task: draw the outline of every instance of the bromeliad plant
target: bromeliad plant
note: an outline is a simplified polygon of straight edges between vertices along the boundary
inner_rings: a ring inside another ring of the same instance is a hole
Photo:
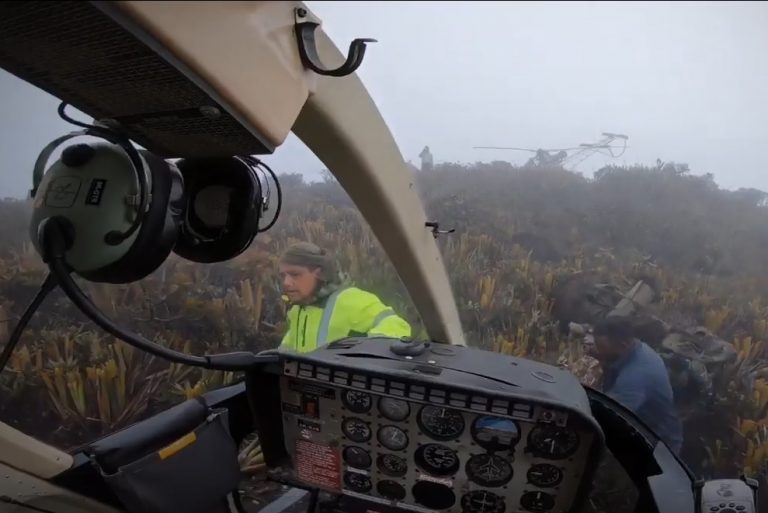
[[[765,471],[768,383],[768,276],[763,272],[765,211],[738,203],[696,179],[639,169],[611,170],[593,181],[561,170],[524,171],[498,163],[464,168],[455,164],[419,176],[415,186],[426,200],[429,216],[458,229],[454,235],[438,238],[468,342],[475,347],[567,366],[585,378],[596,369],[578,365],[581,355],[578,345],[559,334],[553,314],[552,292],[566,275],[592,273],[602,281],[627,290],[641,276],[655,280],[660,299],[651,310],[666,322],[684,327],[704,326],[735,345],[739,358],[718,371],[711,405],[700,409],[703,416],[686,425],[686,437],[702,450],[689,456],[688,463],[701,475],[720,477],[744,470],[756,476]],[[232,261],[202,266],[173,256],[157,271],[139,283],[121,286],[84,284],[96,303],[118,323],[169,346],[193,354],[240,349],[259,350],[276,347],[283,333],[284,309],[275,273],[278,256],[289,243],[307,239],[334,251],[351,282],[374,292],[412,323],[417,336],[425,335],[420,319],[390,261],[360,215],[336,183],[304,184],[295,177],[286,177],[284,213],[273,230],[258,237],[247,251]],[[152,358],[98,332],[61,297],[49,299],[33,321],[8,367],[0,376],[0,418],[42,439],[67,448],[135,421],[171,405],[232,382],[237,376],[180,367]],[[46,272],[27,239],[24,225],[0,227],[0,286],[0,337],[5,337]],[[695,263],[705,245],[736,260],[729,272],[704,274]],[[560,251],[543,258],[515,236],[522,232],[534,233],[553,241]],[[259,465],[257,442],[243,456]],[[729,230],[722,224],[733,213],[741,230]]]
[[[153,357],[118,341],[112,341],[92,332],[87,332],[76,338],[69,338],[48,343],[45,351],[52,355],[39,372],[52,407],[63,425],[84,434],[89,433],[96,436],[110,432],[130,424],[144,416],[161,386],[166,385],[165,371],[158,370]]]

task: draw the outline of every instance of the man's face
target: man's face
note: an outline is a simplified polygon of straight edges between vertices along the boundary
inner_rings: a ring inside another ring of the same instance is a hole
[[[596,347],[595,339],[594,335],[589,331],[585,336],[583,342],[583,346],[585,354],[590,357],[594,358],[598,358],[598,355]]]
[[[595,357],[602,362],[610,362],[614,361],[624,353],[626,344],[621,342],[612,340],[606,336],[594,336],[595,344]]]
[[[310,300],[315,292],[319,282],[320,268],[313,269],[302,266],[281,263],[279,266],[279,274],[281,281],[283,292],[288,298],[291,303],[303,304]]]

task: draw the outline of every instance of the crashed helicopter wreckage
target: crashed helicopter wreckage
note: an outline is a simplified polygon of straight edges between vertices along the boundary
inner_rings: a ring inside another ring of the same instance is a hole
[[[665,362],[676,393],[676,401],[683,417],[688,417],[704,401],[711,397],[714,378],[723,371],[725,365],[734,361],[737,355],[733,345],[700,326],[687,327],[670,325],[650,311],[650,306],[658,299],[658,294],[648,282],[639,279],[626,293],[610,283],[594,283],[591,275],[576,274],[564,279],[553,292],[554,305],[553,316],[574,340],[584,340],[594,325],[600,320],[610,316],[619,316],[629,318],[636,336],[654,348]],[[574,372],[587,385],[594,386],[599,382],[600,372],[597,360],[577,350],[576,359],[568,351],[561,356],[558,363]]]

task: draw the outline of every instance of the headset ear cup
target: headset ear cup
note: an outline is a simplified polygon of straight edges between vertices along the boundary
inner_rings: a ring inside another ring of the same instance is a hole
[[[86,280],[110,283],[126,283],[140,280],[155,271],[169,256],[178,238],[179,226],[183,215],[184,201],[183,194],[184,186],[182,177],[176,166],[142,149],[141,154],[147,164],[151,178],[151,188],[152,200],[135,240],[129,251],[119,261],[96,271],[81,274]]]
[[[261,185],[255,172],[252,167],[236,157],[228,158],[184,159],[177,164],[184,180],[186,208],[184,220],[180,229],[179,239],[173,251],[183,258],[200,263],[212,263],[226,261],[242,253],[251,243],[258,232],[262,203]],[[210,228],[203,222],[195,207],[198,195],[215,187],[224,187],[230,189],[226,226]]]

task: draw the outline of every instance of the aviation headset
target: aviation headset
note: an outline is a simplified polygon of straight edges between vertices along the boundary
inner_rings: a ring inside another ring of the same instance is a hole
[[[138,150],[120,133],[104,125],[92,126],[74,122],[87,129],[60,136],[43,149],[35,164],[31,194],[34,204],[30,233],[35,248],[45,258],[40,232],[44,220],[56,217],[66,227],[68,248],[65,255],[66,264],[75,272],[91,282],[126,283],[141,279],[156,270],[173,251],[189,260],[205,263],[219,262],[235,257],[248,247],[258,232],[274,225],[279,209],[268,227],[260,230],[259,223],[267,206],[256,169],[262,163],[250,157],[186,159],[171,163],[145,150]],[[45,167],[54,149],[69,139],[85,135],[100,138],[106,142],[82,143],[67,147],[46,172]]]
[[[184,178],[187,203],[179,239],[174,249],[175,253],[189,260],[202,263],[220,262],[234,257],[246,249],[260,230],[259,224],[266,206],[257,175],[249,162],[238,157],[209,159],[188,159],[178,162],[178,168]]]

